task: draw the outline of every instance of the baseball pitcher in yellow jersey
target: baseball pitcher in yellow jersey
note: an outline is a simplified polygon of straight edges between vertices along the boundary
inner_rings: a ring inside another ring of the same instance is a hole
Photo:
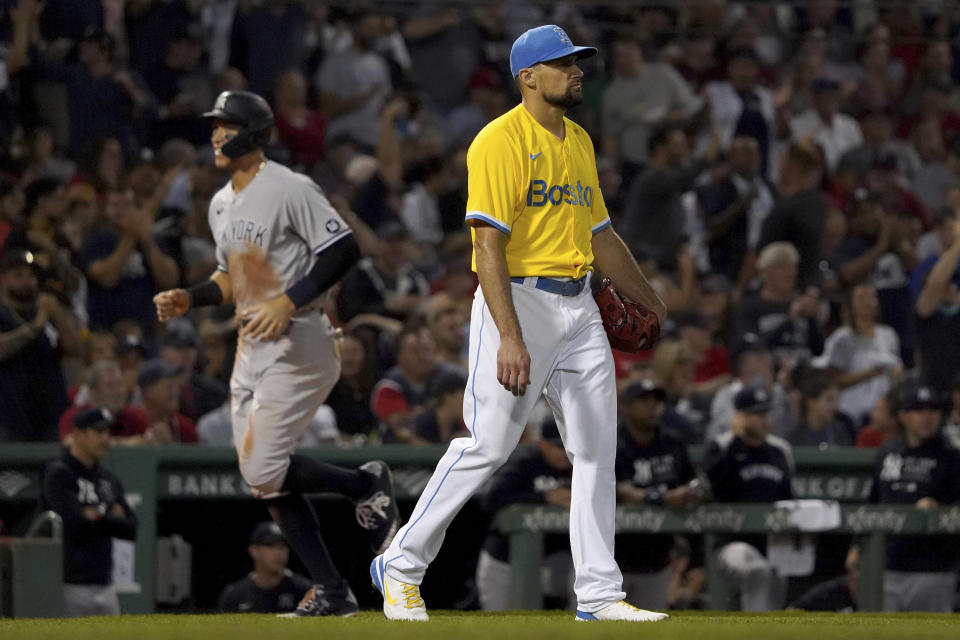
[[[543,394],[554,413],[573,469],[570,512],[570,537],[578,605],[576,620],[658,621],[668,616],[636,608],[625,602],[621,574],[614,559],[615,477],[617,402],[612,354],[589,283],[595,267],[611,279],[621,293],[655,312],[662,323],[667,311],[612,226],[599,186],[592,141],[583,129],[563,115],[582,100],[580,59],[596,54],[594,47],[575,47],[562,28],[546,24],[523,33],[511,47],[511,68],[522,94],[522,103],[483,128],[468,150],[468,199],[466,217],[474,239],[473,267],[480,279],[471,314],[469,375],[464,402],[464,420],[472,435],[452,441],[411,515],[386,552],[371,563],[372,581],[385,596],[384,611],[388,619],[427,620],[428,616],[418,589],[427,567],[438,552],[447,527],[457,512],[514,450],[536,400]]]

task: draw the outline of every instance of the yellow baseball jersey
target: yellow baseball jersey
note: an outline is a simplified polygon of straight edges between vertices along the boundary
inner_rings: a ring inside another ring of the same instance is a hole
[[[579,278],[589,271],[593,262],[592,235],[610,226],[609,215],[600,190],[592,141],[584,129],[565,117],[565,137],[562,141],[539,124],[521,103],[484,127],[472,142],[467,154],[468,176],[468,196],[466,220],[471,227],[482,221],[509,235],[506,245],[506,263],[509,276],[542,276]],[[476,271],[476,253],[472,265]]]

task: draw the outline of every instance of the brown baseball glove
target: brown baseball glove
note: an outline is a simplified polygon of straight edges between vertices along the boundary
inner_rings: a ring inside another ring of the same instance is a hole
[[[659,338],[661,328],[659,319],[655,313],[633,302],[623,300],[614,288],[609,278],[603,278],[600,288],[595,297],[608,338],[613,349],[629,353],[634,353],[651,349]]]

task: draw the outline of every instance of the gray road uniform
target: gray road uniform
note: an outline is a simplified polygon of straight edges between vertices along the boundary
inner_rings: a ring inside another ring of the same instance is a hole
[[[280,489],[289,465],[289,457],[318,407],[322,404],[339,377],[340,365],[332,324],[316,303],[296,311],[286,332],[274,341],[263,341],[240,338],[231,381],[231,418],[241,474],[259,497],[269,497]],[[283,293],[312,269],[318,253],[352,233],[312,179],[267,160],[253,180],[237,194],[230,182],[212,197],[208,220],[215,239],[218,269],[229,275],[238,313]]]

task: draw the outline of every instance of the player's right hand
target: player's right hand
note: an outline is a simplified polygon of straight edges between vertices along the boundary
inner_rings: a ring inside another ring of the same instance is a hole
[[[530,356],[521,338],[502,338],[497,353],[497,379],[505,390],[512,392],[514,396],[523,396],[527,386],[530,382]]]
[[[190,299],[188,293],[183,289],[173,289],[156,294],[153,299],[157,309],[158,320],[161,322],[166,322],[175,317],[182,315],[188,311],[190,306]]]

